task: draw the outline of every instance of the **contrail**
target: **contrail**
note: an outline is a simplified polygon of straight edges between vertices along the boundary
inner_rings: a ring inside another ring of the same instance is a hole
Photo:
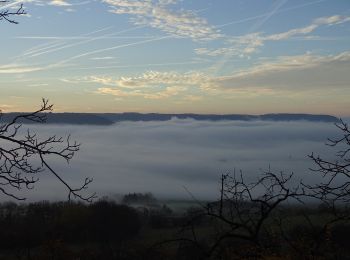
[[[243,23],[245,22],[254,20],[265,17],[265,16],[269,16],[270,12],[262,14],[255,16],[246,18],[239,20],[229,22],[219,25],[214,26],[217,28],[220,28],[235,24]],[[315,1],[299,5],[283,9],[280,10],[275,13],[276,14],[285,12],[301,8],[312,5],[327,1],[329,0],[318,0],[316,1]]]
[[[43,51],[66,43],[63,39],[60,39],[53,42],[50,42],[39,45],[25,51],[22,55],[23,56],[28,56],[34,53]],[[83,34],[79,36],[85,37],[83,36],[88,36],[104,31],[108,30],[114,27],[110,26],[108,27],[107,27],[100,29],[84,34]]]
[[[141,67],[141,68],[145,67],[149,67],[168,66],[172,66],[185,65],[198,64],[207,63],[210,61],[191,61],[187,62],[178,62],[160,63],[154,63],[144,64],[128,65],[124,65],[108,66],[90,67],[77,68],[73,68],[74,70],[78,70],[105,69],[125,68],[130,68]]]
[[[271,11],[263,15],[261,18],[263,18],[262,20],[257,22],[249,29],[247,33],[249,33],[258,29],[259,28],[270,19],[273,15],[277,13],[280,8],[287,3],[288,0],[283,0],[275,5]],[[215,64],[214,64],[213,68],[215,68],[214,75],[216,75],[225,65],[229,59],[232,55],[229,53],[227,53],[227,54]]]
[[[35,57],[40,56],[44,54],[55,52],[60,50],[65,49],[76,46],[84,44],[101,39],[103,39],[106,37],[114,36],[120,34],[134,30],[144,27],[145,26],[139,26],[135,27],[117,32],[91,38],[74,43],[70,44],[67,44],[60,47],[48,49],[49,50],[38,51],[35,53],[30,55],[30,57]]]
[[[25,51],[22,54],[15,57],[14,58],[14,62],[22,61],[30,57],[26,57],[34,53],[40,52],[45,50],[59,46],[61,46],[66,43],[64,40],[56,40],[54,41],[46,42],[46,43],[35,46]],[[81,35],[83,36],[87,36],[91,35],[113,28],[112,26],[110,26],[87,33]]]
[[[265,23],[274,15],[279,12],[277,11],[289,1],[287,0],[282,0],[282,1],[277,3],[275,7],[273,7],[272,11],[268,13],[267,14],[264,18],[255,24],[250,28],[250,32],[253,32],[259,29]]]
[[[175,36],[171,35],[166,36],[161,37],[153,39],[152,39],[125,44],[115,46],[107,48],[83,53],[61,61],[50,66],[53,67],[59,66],[61,65],[68,62],[82,57],[89,56],[95,54],[104,52],[118,49],[127,47],[139,45],[152,42],[159,41],[165,39],[173,38]]]

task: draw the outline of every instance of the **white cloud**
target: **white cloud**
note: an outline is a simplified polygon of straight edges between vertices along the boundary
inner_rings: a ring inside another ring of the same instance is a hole
[[[4,65],[0,66],[0,74],[12,74],[25,73],[38,71],[43,69],[42,67],[32,66],[28,66],[17,64],[13,64],[9,65]]]
[[[116,79],[111,77],[93,76],[83,79],[84,82],[97,83],[108,87],[100,87],[97,89],[97,93],[104,94],[108,94],[120,97],[142,97],[148,99],[156,99],[167,98],[180,95],[185,92],[191,87],[201,85],[206,78],[202,73],[196,73],[180,74],[173,72],[161,72],[152,71],[141,74],[141,76],[131,77],[123,77]]]
[[[282,56],[272,60],[267,60],[248,69],[235,72],[230,75],[217,77],[212,77],[200,72],[192,72],[183,74],[175,72],[167,72],[149,71],[138,76],[113,78],[108,76],[91,76],[81,79],[75,80],[75,83],[91,83],[96,84],[96,93],[111,95],[121,98],[132,97],[140,97],[148,99],[159,99],[173,97],[179,98],[185,101],[197,101],[209,95],[215,95],[224,98],[231,98],[239,95],[243,97],[249,96],[254,97],[265,95],[289,95],[309,91],[321,92],[331,88],[334,92],[349,89],[348,82],[350,82],[350,74],[348,70],[350,66],[350,51],[334,55],[321,56],[308,53],[303,55],[291,56]]]
[[[51,5],[58,6],[62,6],[66,7],[67,6],[71,6],[71,4],[64,0],[52,0],[54,1],[50,1],[49,4]]]
[[[115,57],[109,56],[105,56],[101,57],[95,57],[89,58],[92,60],[111,60],[115,59]]]
[[[171,87],[167,87],[163,90],[153,91],[142,91],[138,90],[126,91],[121,89],[111,88],[98,88],[97,93],[102,94],[108,94],[119,97],[142,97],[146,99],[160,99],[167,98],[178,95],[182,92],[187,90],[188,89],[184,87],[180,87],[175,86]]]
[[[335,16],[324,17],[318,18],[313,21],[313,23],[305,27],[293,29],[283,33],[275,34],[267,36],[262,39],[267,40],[274,40],[278,41],[279,40],[283,40],[299,35],[304,35],[308,34],[312,32],[322,25],[326,25],[331,26],[343,23],[348,22],[350,21],[350,16],[346,16],[334,15]]]
[[[103,2],[108,3],[111,7],[111,12],[117,14],[127,14],[132,15],[132,22],[137,25],[146,25],[158,29],[175,36],[182,37],[191,38],[195,40],[211,40],[221,37],[220,32],[212,26],[210,26],[206,20],[198,16],[193,11],[186,11],[182,10],[178,11],[170,10],[168,6],[177,2],[174,0],[143,0],[139,1],[123,0],[103,0]]]
[[[162,86],[185,85],[197,85],[202,82],[207,77],[201,73],[191,73],[181,74],[174,72],[164,72],[151,71],[144,73],[140,76],[132,77],[122,77],[118,79],[114,79],[110,77],[101,77],[95,76],[89,77],[89,81],[100,83],[105,85],[114,86],[121,88],[128,89],[136,89],[158,87]]]
[[[343,23],[348,22],[350,21],[350,16],[334,15],[335,16],[324,17],[318,18],[314,20],[314,24],[321,25],[334,25]]]
[[[87,4],[91,2],[90,0],[86,1],[77,2],[73,1],[73,4],[71,0],[25,0],[25,2],[32,2],[37,5],[39,6],[50,5],[60,7],[67,7],[83,5]],[[70,8],[66,8],[65,10],[69,12],[71,12],[75,10],[71,8]],[[20,2],[23,2],[23,0],[20,0]]]
[[[285,32],[274,34],[268,35],[264,35],[260,32],[253,33],[241,36],[235,37],[231,37],[227,39],[227,43],[228,47],[216,48],[218,49],[199,48],[195,49],[195,52],[200,55],[215,56],[224,55],[239,56],[243,57],[255,52],[267,41],[277,41],[286,40],[292,37],[297,36],[302,36],[307,35],[311,33],[321,26],[332,26],[348,22],[350,21],[350,16],[345,16],[335,15],[333,16],[317,18],[311,24],[304,27],[291,29]],[[309,40],[306,37],[305,40]]]

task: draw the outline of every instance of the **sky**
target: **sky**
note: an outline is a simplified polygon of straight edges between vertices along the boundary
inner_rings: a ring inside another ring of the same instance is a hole
[[[16,18],[18,25],[0,21],[1,44],[0,61],[0,109],[4,111],[31,111],[39,105],[42,97],[48,98],[53,103],[56,112],[109,112],[212,113],[220,114],[235,113],[253,114],[274,113],[304,113],[327,114],[338,116],[350,116],[350,0],[342,0],[182,0],[13,0],[1,6],[0,10],[15,9],[22,2],[27,14]]]

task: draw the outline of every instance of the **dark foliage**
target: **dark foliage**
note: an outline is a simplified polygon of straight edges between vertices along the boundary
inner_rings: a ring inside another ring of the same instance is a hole
[[[119,205],[112,202],[103,201],[99,201],[89,205],[79,203],[63,202],[54,203],[44,202],[34,203],[26,205],[19,205],[12,203],[1,204],[0,211],[0,252],[9,252],[9,255],[15,252],[25,252],[37,256],[56,249],[61,253],[65,250],[73,252],[74,246],[79,248],[79,254],[85,254],[86,247],[91,254],[99,255],[107,253],[108,257],[119,254],[120,246],[137,235],[140,229],[140,225],[139,214],[133,209],[124,205]],[[54,259],[65,259],[64,253],[60,256],[56,255]]]

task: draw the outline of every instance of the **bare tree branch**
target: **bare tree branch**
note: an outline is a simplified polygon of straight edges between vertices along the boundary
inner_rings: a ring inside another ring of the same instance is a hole
[[[38,174],[46,170],[55,176],[68,190],[68,199],[75,198],[90,202],[95,198],[95,194],[85,196],[82,193],[93,180],[87,177],[82,185],[76,188],[71,187],[52,167],[48,162],[49,157],[60,158],[68,162],[73,158],[75,154],[80,148],[80,144],[76,142],[72,142],[69,137],[65,138],[54,135],[41,139],[37,134],[27,130],[26,134],[22,134],[22,126],[21,122],[26,121],[30,121],[38,123],[45,123],[47,118],[47,112],[51,112],[53,107],[46,99],[42,99],[42,104],[39,109],[31,113],[22,114],[18,115],[8,122],[0,125],[0,191],[6,195],[20,200],[24,199],[12,193],[7,187],[19,190],[23,188],[31,189],[35,183],[39,180]],[[0,120],[2,116],[0,113]]]
[[[316,185],[304,185],[313,191],[313,196],[325,201],[331,201],[328,203],[332,204],[332,201],[345,202],[350,202],[350,156],[349,158],[350,150],[350,130],[348,124],[340,119],[340,122],[335,124],[342,134],[339,138],[329,139],[327,145],[332,147],[336,147],[340,149],[334,154],[340,159],[334,160],[325,159],[313,153],[308,157],[314,162],[315,167],[311,169],[311,170],[322,175],[322,182]]]
[[[12,11],[8,9],[6,9],[2,11],[0,11],[0,20],[4,20],[10,23],[17,24],[19,23],[15,20],[12,18],[15,16],[25,15],[26,13],[23,7],[23,4],[20,4],[19,7],[18,7]],[[0,3],[0,5],[3,4],[10,2],[7,0],[1,0]]]

